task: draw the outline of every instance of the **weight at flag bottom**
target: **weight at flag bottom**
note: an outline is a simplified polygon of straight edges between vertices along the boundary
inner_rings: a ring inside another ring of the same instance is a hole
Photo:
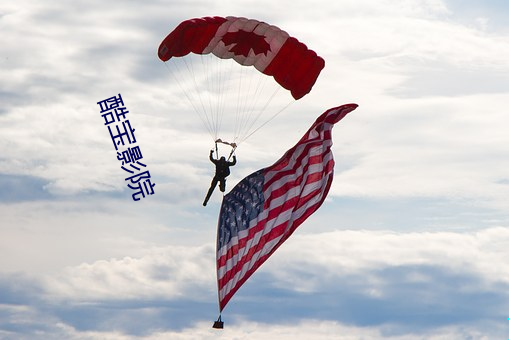
[[[329,109],[320,116],[295,146],[290,149],[274,164],[253,173],[242,180],[224,197],[221,207],[218,225],[216,255],[219,305],[220,313],[236,292],[249,278],[304,221],[319,208],[326,198],[332,182],[333,176],[334,161],[331,149],[332,143],[332,127],[350,112],[357,108],[357,104],[348,104]]]

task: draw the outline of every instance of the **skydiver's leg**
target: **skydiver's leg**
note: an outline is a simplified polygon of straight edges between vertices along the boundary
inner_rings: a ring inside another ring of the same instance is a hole
[[[203,204],[203,206],[206,206],[208,201],[210,198],[218,182],[218,180],[214,177],[211,183],[211,185],[208,191],[204,201]]]
[[[219,182],[219,187],[221,192],[225,192],[226,183],[226,179],[221,179]]]

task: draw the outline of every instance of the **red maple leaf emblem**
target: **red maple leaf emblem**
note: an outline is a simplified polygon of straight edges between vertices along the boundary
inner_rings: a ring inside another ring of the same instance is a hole
[[[226,46],[235,45],[228,50],[237,55],[242,55],[247,57],[251,49],[256,55],[262,53],[266,56],[268,51],[270,51],[270,44],[265,40],[264,36],[259,35],[253,32],[248,32],[240,30],[236,32],[228,32],[223,36],[222,40]]]

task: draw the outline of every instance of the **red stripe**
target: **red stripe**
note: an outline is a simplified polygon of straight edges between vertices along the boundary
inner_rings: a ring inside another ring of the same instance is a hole
[[[218,281],[220,289],[226,285],[237,273],[241,271],[244,265],[251,262],[253,255],[261,250],[265,244],[280,236],[284,234],[289,221],[285,221],[285,222],[271,229],[270,233],[268,233],[261,237],[258,243],[249,249],[247,253],[230,269],[226,271],[222,278],[221,277]]]
[[[293,161],[294,165],[290,169],[281,170],[290,164],[289,160],[294,156],[295,156],[296,148],[291,150],[293,152],[288,152],[277,162],[273,165],[267,168],[267,173],[272,172],[276,172],[264,185],[264,190],[272,185],[276,181],[285,176],[296,171],[300,167],[302,167],[303,159],[307,157],[315,157],[310,155],[311,149],[324,145],[322,144],[327,140],[320,140],[306,143],[304,148],[300,152],[297,158]],[[320,155],[324,155],[331,146],[326,146],[324,151]]]
[[[295,221],[293,219],[293,212],[290,219],[275,227],[268,233],[262,236],[256,245],[250,248],[234,266],[223,275],[219,282],[220,287],[224,286],[225,284],[239,272],[240,272],[245,264],[250,262],[252,256],[257,252],[262,249],[265,244],[282,235],[283,234],[287,233],[286,228],[289,223],[295,225]],[[291,200],[292,202],[286,208],[285,206],[287,202],[281,206],[281,210],[273,209],[273,211],[277,210],[274,215],[274,217],[280,215],[284,211],[291,209],[295,212],[296,211],[307,204],[312,199],[320,195],[320,202],[323,202],[325,195],[322,194],[329,190],[322,190],[322,188],[318,188],[305,196],[301,197],[298,196]],[[226,265],[226,261],[233,255],[229,250],[225,256],[222,256],[219,260],[221,263],[218,268]],[[319,173],[321,181],[325,178],[323,173]],[[329,164],[333,165],[333,161],[328,163]],[[270,217],[266,219],[270,221]],[[247,243],[246,239],[243,243]],[[316,205],[315,203],[312,207]],[[298,224],[303,222],[298,222]]]
[[[220,311],[222,311],[226,305],[239,288],[244,284],[247,280],[272,254],[277,248],[281,244],[279,244],[272,249],[270,253],[259,258],[255,265],[249,270],[246,273],[243,277],[239,279],[229,292],[221,299],[219,303],[220,307]],[[221,285],[219,289],[223,288]]]
[[[291,181],[284,182],[284,183],[280,188],[272,190],[268,200],[272,200],[282,196],[287,193],[291,189],[297,187],[302,187],[303,185],[311,183],[311,182],[320,180],[322,176],[323,171],[321,172],[317,172],[312,174],[308,174],[308,170],[311,165],[322,163],[323,159],[324,159],[323,155],[313,156],[314,161],[310,162],[312,164],[307,164],[303,169],[302,175],[298,177]],[[305,181],[303,179],[307,177]]]
[[[275,171],[282,170],[288,163],[290,158],[294,155],[298,148],[304,145],[305,147],[299,152],[303,153],[308,154],[311,147],[319,146],[323,144],[327,141],[331,141],[332,134],[330,129],[334,126],[329,123],[325,123],[325,118],[322,114],[322,116],[318,118],[310,128],[295,146],[288,150],[277,162],[271,166],[266,169]],[[310,136],[313,131],[318,136],[311,138]],[[329,146],[323,146],[326,148]]]
[[[264,219],[259,222],[253,227],[248,229],[248,235],[245,237],[238,240],[238,247],[230,252],[230,249],[228,249],[226,254],[222,255],[218,260],[217,258],[218,267],[224,266],[229,259],[238,254],[239,250],[245,248],[248,241],[253,238],[256,234],[264,229],[266,220]]]
[[[238,251],[246,246],[247,242],[255,236],[259,232],[263,230],[266,222],[276,217],[282,213],[295,207],[302,198],[296,197],[286,201],[281,205],[271,208],[266,218],[260,221],[254,226],[248,229],[248,233],[246,237],[239,239],[237,245],[235,245],[233,249],[227,251],[227,254],[221,256],[217,261],[220,267],[225,265],[229,259],[238,254]],[[310,175],[305,173],[294,181],[302,181],[303,178],[307,176],[306,184],[309,184],[313,182],[317,182],[323,179],[325,173],[329,172],[335,162],[331,159],[327,164],[322,172],[320,172]],[[270,207],[270,200],[277,198],[271,194],[267,202],[269,203],[266,208]],[[281,196],[285,194],[290,188],[286,188],[286,191],[277,193]],[[272,191],[273,192],[279,191],[279,189]],[[301,207],[302,203],[298,206]]]
[[[277,171],[269,170],[267,173],[267,177],[272,176],[264,185],[264,188],[267,188],[273,185],[273,183],[286,176],[295,173],[298,169],[303,167],[303,163],[307,165],[311,165],[320,163],[323,157],[327,154],[327,150],[320,153],[316,155],[310,155],[310,150],[316,148],[318,145],[309,145],[309,147],[306,147],[300,156],[295,160],[291,168],[283,169]],[[304,161],[305,158],[308,158],[305,163]]]
[[[271,229],[271,232],[266,234],[261,237],[257,244],[252,246],[232,267],[224,273],[223,277],[219,279],[220,286],[224,286],[227,282],[239,272],[241,271],[243,266],[251,261],[254,254],[255,254],[261,250],[265,244],[282,235],[285,231],[288,221],[285,222]]]
[[[308,208],[302,216],[294,221],[291,227],[284,235],[279,242],[275,244],[273,248],[266,254],[262,256],[255,261],[253,265],[235,284],[223,297],[220,301],[220,310],[222,311],[225,306],[236,292],[249,278],[279,247],[283,243],[290,237],[300,224],[301,224],[313,213],[319,208],[325,199],[325,194],[320,201]],[[219,290],[222,290],[229,281],[230,280],[219,280],[218,282]],[[327,185],[327,193],[332,181],[332,177]],[[243,261],[243,263],[247,263],[249,261]],[[232,277],[236,274],[234,274],[230,277]]]
[[[248,235],[238,241],[239,246],[236,252],[231,252],[227,251],[227,254],[223,255],[217,260],[220,265],[220,267],[224,266],[229,259],[238,254],[238,250],[243,249],[252,238],[254,238],[257,233],[264,230],[266,222],[279,215],[283,212],[292,208],[296,204],[291,202],[287,205],[288,201],[281,206],[276,207],[269,212],[268,217],[261,220],[254,226],[248,229]],[[266,236],[262,236],[259,242],[262,242]],[[273,229],[279,228],[277,227],[271,228]],[[299,200],[297,198],[293,200]]]

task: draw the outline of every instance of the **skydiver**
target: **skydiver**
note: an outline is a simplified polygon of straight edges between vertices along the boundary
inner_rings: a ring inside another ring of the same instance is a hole
[[[221,192],[225,192],[226,184],[226,177],[230,175],[230,171],[229,167],[236,165],[236,157],[237,156],[233,155],[233,162],[227,161],[223,155],[219,160],[213,158],[214,150],[210,150],[209,160],[215,164],[215,175],[212,180],[211,185],[208,191],[202,206],[206,206],[206,205],[214,190],[219,181],[219,187]]]

